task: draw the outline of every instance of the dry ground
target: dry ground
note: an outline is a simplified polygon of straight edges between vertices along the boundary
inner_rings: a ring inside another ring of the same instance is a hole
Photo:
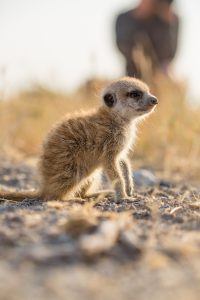
[[[21,203],[1,200],[0,205],[0,300],[54,299],[86,299],[134,299],[138,300],[151,299],[155,300],[174,299],[190,300],[199,299],[200,289],[200,188],[191,186],[183,182],[178,183],[164,181],[160,185],[150,188],[136,189],[133,199],[117,203],[110,197],[61,202],[46,202],[25,200]],[[37,183],[34,168],[24,164],[15,165],[5,159],[1,161],[0,176],[0,183],[5,188],[25,188],[36,187]]]

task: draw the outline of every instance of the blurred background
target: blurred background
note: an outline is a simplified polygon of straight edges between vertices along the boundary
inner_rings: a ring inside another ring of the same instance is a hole
[[[64,114],[83,109],[89,109],[100,104],[98,96],[102,87],[108,80],[128,74],[133,76],[137,75],[146,81],[160,100],[160,105],[156,112],[140,129],[138,142],[135,152],[134,165],[141,167],[146,166],[162,172],[168,178],[172,173],[175,179],[185,178],[194,182],[199,181],[200,167],[198,161],[200,153],[200,91],[199,76],[200,62],[199,58],[200,42],[197,35],[200,28],[200,22],[198,14],[200,9],[200,3],[196,0],[189,1],[185,0],[146,0],[142,1],[126,0],[108,0],[104,2],[96,0],[17,0],[0,0],[0,147],[1,155],[21,159],[38,155],[42,139],[52,124]],[[128,68],[133,62],[132,69]]]

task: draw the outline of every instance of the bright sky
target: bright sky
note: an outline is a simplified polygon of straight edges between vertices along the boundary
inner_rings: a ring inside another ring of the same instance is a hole
[[[60,88],[66,90],[73,88],[92,75],[111,77],[116,77],[123,74],[123,61],[115,46],[113,35],[113,24],[116,14],[133,6],[137,0],[49,0],[0,0],[0,88],[7,92],[18,89],[31,82],[38,82],[47,83],[56,88]],[[200,49],[200,40],[198,31],[200,30],[200,20],[199,16],[200,8],[200,0],[177,0],[177,8],[182,19],[182,26],[179,50],[175,64],[176,73],[189,80],[191,89],[194,95],[200,95],[200,83],[199,79],[200,61],[199,57]]]

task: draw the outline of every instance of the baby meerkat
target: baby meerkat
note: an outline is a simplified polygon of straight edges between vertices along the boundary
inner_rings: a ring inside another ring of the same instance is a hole
[[[105,88],[102,95],[102,105],[94,112],[69,118],[64,118],[61,122],[51,129],[44,142],[39,165],[39,170],[41,177],[41,188],[40,192],[35,193],[16,193],[14,198],[12,193],[0,193],[0,197],[19,200],[28,197],[38,196],[45,200],[53,200],[66,198],[72,193],[79,191],[82,197],[86,194],[90,184],[90,179],[92,175],[97,169],[101,169],[105,172],[112,183],[115,191],[116,199],[131,197],[133,192],[133,183],[130,163],[128,157],[128,152],[134,143],[135,139],[136,126],[139,120],[153,111],[158,102],[157,98],[151,94],[147,85],[141,81],[137,79],[129,77],[125,77],[114,81]]]

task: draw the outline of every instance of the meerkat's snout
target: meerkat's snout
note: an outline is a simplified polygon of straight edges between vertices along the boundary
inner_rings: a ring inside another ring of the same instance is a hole
[[[149,95],[151,96],[148,96],[146,101],[144,101],[144,105],[143,107],[144,111],[150,111],[154,109],[158,103],[158,99],[153,95]]]
[[[138,108],[136,109],[139,114],[145,114],[150,112],[154,110],[154,109],[158,103],[158,99],[155,96],[148,93],[147,92],[146,98],[144,95],[144,97],[138,104]]]
[[[150,103],[148,104],[153,106],[158,104],[158,100],[155,96],[150,96],[152,97],[149,97],[148,101]]]

